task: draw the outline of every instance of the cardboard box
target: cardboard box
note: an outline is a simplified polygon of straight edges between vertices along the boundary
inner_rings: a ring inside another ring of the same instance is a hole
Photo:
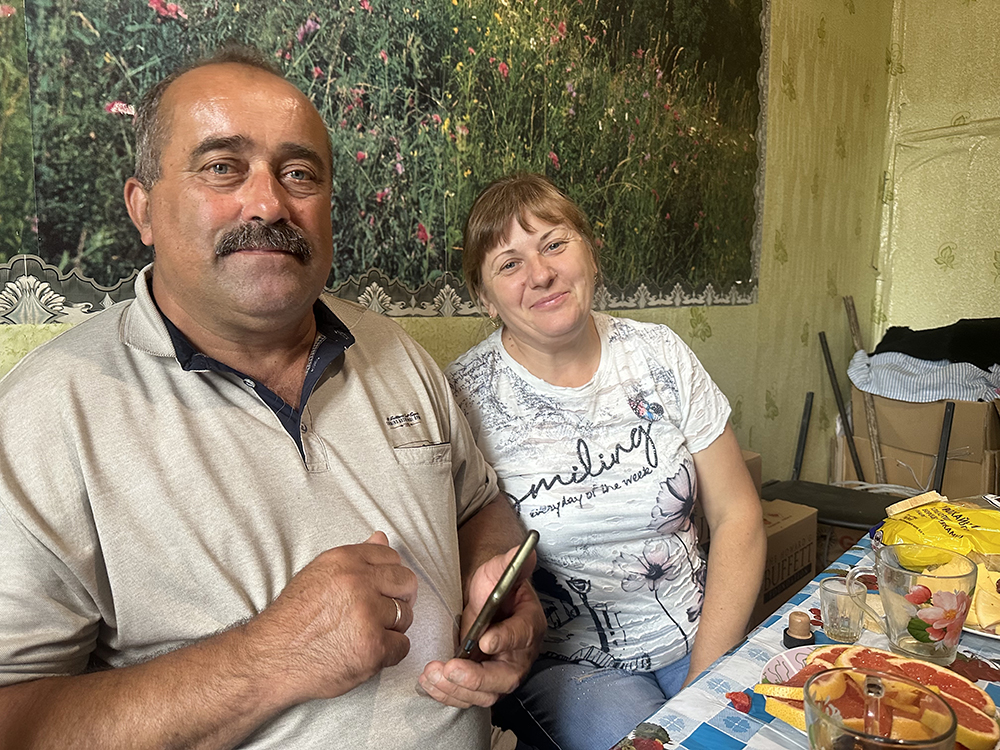
[[[953,456],[949,449],[941,493],[951,499],[998,492],[998,476],[1000,472],[1000,450],[981,450],[979,463]],[[936,457],[883,444],[881,448],[887,483],[917,489],[922,491],[933,483]],[[855,481],[857,477],[846,443],[846,437],[841,436],[835,454],[834,481]],[[855,446],[866,482],[875,483],[874,462],[870,440],[855,436]]]
[[[938,452],[946,402],[914,403],[873,396],[881,445],[914,453],[933,456]],[[1000,450],[1000,398],[992,402],[956,401],[949,443],[949,463],[953,460],[982,464],[985,452]],[[864,394],[852,385],[852,420],[856,437],[870,440],[864,408]]]
[[[750,622],[751,628],[756,626],[799,591],[814,577],[816,569],[817,513],[815,508],[780,500],[763,501],[762,506],[764,524],[767,537],[767,554],[763,582]]]
[[[759,498],[762,486],[762,464],[760,454],[754,452],[743,450],[743,457],[754,484]],[[700,502],[696,501],[692,513],[692,522],[696,528],[700,545],[707,549],[710,537],[708,525],[702,511]]]
[[[845,552],[853,547],[868,532],[864,530],[833,525],[817,523],[817,557],[816,568],[817,572],[822,572],[833,563]]]

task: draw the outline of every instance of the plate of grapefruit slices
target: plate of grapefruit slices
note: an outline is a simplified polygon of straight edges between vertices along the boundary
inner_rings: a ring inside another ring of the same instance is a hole
[[[754,692],[765,696],[765,712],[805,732],[803,685],[812,674],[836,667],[853,667],[877,670],[899,675],[932,687],[946,700],[955,712],[958,722],[956,750],[994,750],[1000,743],[1000,726],[995,719],[997,709],[991,697],[975,683],[946,668],[871,647],[835,644],[816,647],[799,647],[779,655],[765,665],[760,682],[754,688]],[[797,672],[787,674],[797,664],[801,664]]]

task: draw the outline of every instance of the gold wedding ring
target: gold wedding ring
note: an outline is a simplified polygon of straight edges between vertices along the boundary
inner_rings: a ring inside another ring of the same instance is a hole
[[[394,598],[392,598],[395,608],[395,617],[391,627],[389,628],[391,629],[395,628],[401,618],[402,614],[402,610],[398,600]]]

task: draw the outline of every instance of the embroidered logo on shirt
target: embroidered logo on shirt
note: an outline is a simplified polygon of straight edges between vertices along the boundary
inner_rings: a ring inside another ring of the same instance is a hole
[[[391,429],[413,426],[420,424],[422,420],[420,414],[414,411],[405,414],[386,416],[386,425]]]

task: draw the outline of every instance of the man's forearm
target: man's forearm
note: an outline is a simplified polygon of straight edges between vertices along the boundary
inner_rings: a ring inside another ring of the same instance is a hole
[[[69,677],[45,678],[0,689],[0,747],[112,750],[116,748],[194,748],[208,750],[234,747],[252,731],[282,710],[281,694],[261,663],[248,651],[242,626],[136,666]]]
[[[418,581],[379,530],[363,544],[328,549],[299,571],[266,609],[242,625],[136,666],[71,677],[46,678],[0,689],[0,748],[179,748],[205,750],[231,748],[265,722],[286,709],[309,700],[342,696],[385,668],[399,663],[409,651],[409,639],[403,634],[410,625]]]

